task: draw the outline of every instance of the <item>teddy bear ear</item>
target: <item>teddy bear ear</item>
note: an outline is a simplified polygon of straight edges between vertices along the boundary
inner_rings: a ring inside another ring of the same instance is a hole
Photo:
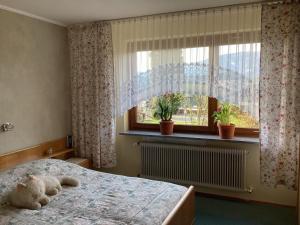
[[[33,175],[29,175],[28,177],[32,180],[36,179],[37,178]]]
[[[26,184],[22,183],[18,183],[17,185],[17,189],[21,190],[22,189],[26,188],[28,186]]]

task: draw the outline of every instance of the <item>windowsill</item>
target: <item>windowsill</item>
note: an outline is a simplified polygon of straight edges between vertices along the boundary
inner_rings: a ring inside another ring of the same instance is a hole
[[[237,136],[232,139],[222,139],[217,135],[194,134],[182,133],[175,133],[171,135],[163,135],[159,132],[146,131],[130,130],[131,131],[121,132],[119,133],[120,135],[131,136],[151,137],[169,139],[176,139],[197,140],[201,140],[218,141],[234,143],[242,143],[255,144],[259,144],[259,138],[247,137],[241,137]]]

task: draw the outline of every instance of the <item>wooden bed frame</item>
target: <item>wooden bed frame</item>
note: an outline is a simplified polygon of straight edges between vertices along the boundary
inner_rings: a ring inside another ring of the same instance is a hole
[[[47,158],[57,158],[64,159],[62,158],[53,156],[66,154],[66,158],[70,152],[66,150],[66,138],[62,138],[60,139],[44,143],[31,147],[19,150],[8,154],[0,155],[0,170],[4,170],[29,161]],[[191,225],[195,223],[195,191],[193,186],[190,186],[187,191],[174,208],[166,218],[162,224],[163,225]],[[48,156],[47,152],[49,148],[53,148],[53,155]]]
[[[167,217],[164,221],[162,225],[191,225],[195,223],[195,191],[193,186],[190,186],[188,190],[180,200],[175,207]]]

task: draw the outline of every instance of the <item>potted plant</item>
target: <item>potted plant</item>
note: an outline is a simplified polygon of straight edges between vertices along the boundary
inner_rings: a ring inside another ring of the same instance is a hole
[[[219,109],[213,113],[214,120],[218,127],[219,132],[219,136],[223,139],[232,139],[234,136],[235,129],[235,125],[231,123],[231,119],[235,116],[235,114],[232,110],[231,105],[227,103],[224,103]]]
[[[160,119],[160,130],[161,134],[165,135],[169,135],[173,133],[174,121],[173,123],[172,118],[173,114],[177,112],[183,99],[183,98],[182,94],[176,93],[177,94],[171,93],[173,94],[166,94],[159,97],[158,96],[157,102],[157,106],[154,113],[154,117]]]

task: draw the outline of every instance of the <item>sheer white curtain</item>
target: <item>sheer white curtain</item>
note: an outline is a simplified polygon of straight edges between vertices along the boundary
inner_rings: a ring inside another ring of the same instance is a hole
[[[129,109],[135,106],[140,102],[168,92],[180,92],[190,95],[202,95],[215,97],[222,101],[230,102],[239,106],[241,110],[247,112],[257,118],[259,113],[258,95],[259,79],[260,35],[260,21],[261,9],[260,5],[251,5],[249,6],[237,6],[225,8],[174,13],[142,17],[113,21],[112,26],[116,96],[117,115],[122,115]]]

